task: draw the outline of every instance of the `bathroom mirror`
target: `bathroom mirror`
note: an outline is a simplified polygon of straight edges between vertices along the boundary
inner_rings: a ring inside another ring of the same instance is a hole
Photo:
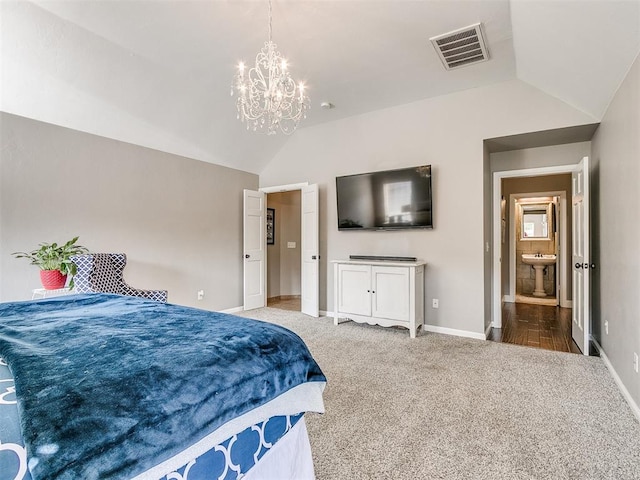
[[[521,240],[550,240],[552,231],[552,202],[547,203],[535,204],[521,204]]]

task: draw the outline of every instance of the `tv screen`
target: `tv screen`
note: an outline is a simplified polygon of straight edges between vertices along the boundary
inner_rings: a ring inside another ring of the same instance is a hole
[[[338,224],[338,230],[373,230],[427,228],[433,228],[432,211],[431,165],[336,177]]]

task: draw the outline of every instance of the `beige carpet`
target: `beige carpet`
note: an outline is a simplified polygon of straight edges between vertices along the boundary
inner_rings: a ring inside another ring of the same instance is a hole
[[[600,358],[555,352],[429,333],[419,333],[418,338],[411,340],[406,329],[390,329],[347,322],[335,327],[330,318],[314,319],[295,312],[265,308],[243,313],[249,317],[278,323],[298,333],[305,341],[328,379],[325,395],[326,413],[306,415],[318,480],[344,479],[640,479],[640,425],[625,402]]]

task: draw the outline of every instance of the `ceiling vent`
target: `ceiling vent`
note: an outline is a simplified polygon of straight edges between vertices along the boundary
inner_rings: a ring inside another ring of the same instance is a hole
[[[468,65],[488,60],[489,56],[482,32],[481,22],[467,27],[430,38],[431,41],[446,69],[449,70]]]

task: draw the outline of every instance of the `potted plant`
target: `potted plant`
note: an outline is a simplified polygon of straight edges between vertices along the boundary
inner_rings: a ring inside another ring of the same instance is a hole
[[[40,269],[40,276],[43,287],[48,290],[55,289],[59,289],[65,286],[68,276],[70,276],[69,286],[70,290],[74,286],[73,277],[77,271],[77,267],[71,260],[72,256],[89,252],[86,248],[76,244],[79,237],[75,237],[62,245],[55,243],[41,243],[38,248],[30,252],[14,252],[13,255],[17,258],[26,258],[30,260],[32,265],[37,265]]]

